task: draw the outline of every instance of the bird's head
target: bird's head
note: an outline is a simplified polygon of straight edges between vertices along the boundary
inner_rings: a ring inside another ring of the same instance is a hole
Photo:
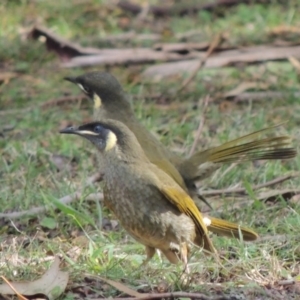
[[[120,122],[115,120],[106,120],[102,122],[94,122],[83,125],[76,127],[74,126],[68,127],[60,131],[60,133],[65,134],[73,134],[78,135],[88,140],[95,145],[98,150],[103,153],[113,152],[118,154],[118,158],[128,161],[139,159],[146,161],[148,161],[144,152],[137,140],[134,134],[129,130],[127,126]]]
[[[91,72],[75,77],[65,77],[64,79],[73,83],[77,84],[82,91],[93,101],[95,111],[105,110],[106,114],[104,115],[109,119],[111,114],[115,114],[117,112],[124,112],[131,111],[131,106],[124,91],[122,87],[118,81],[114,76],[109,73],[105,72]]]

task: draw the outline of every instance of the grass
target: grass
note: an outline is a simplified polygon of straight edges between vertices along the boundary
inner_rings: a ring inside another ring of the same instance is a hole
[[[56,106],[41,110],[37,105],[51,99],[55,99],[67,94],[80,94],[77,88],[62,80],[63,76],[79,74],[100,68],[95,67],[76,70],[59,68],[58,58],[45,50],[44,45],[25,38],[24,32],[34,23],[40,22],[58,34],[78,42],[86,40],[88,36],[100,37],[125,31],[120,25],[124,20],[138,32],[163,32],[164,28],[169,28],[171,33],[165,41],[174,41],[175,34],[198,28],[202,38],[207,39],[220,32],[228,32],[230,43],[234,45],[248,45],[273,41],[268,32],[277,26],[299,26],[296,11],[299,5],[296,1],[289,1],[289,5],[280,5],[276,1],[271,5],[241,5],[225,10],[223,16],[205,12],[192,17],[173,18],[159,21],[160,27],[156,27],[151,22],[135,28],[134,21],[121,11],[102,6],[100,1],[53,2],[48,0],[35,3],[29,1],[5,1],[0,4],[0,11],[6,11],[0,22],[0,58],[3,62],[0,69],[4,72],[18,72],[17,77],[2,82],[0,110],[18,109],[20,113],[1,115],[0,126],[2,135],[0,141],[0,202],[1,212],[20,211],[43,205],[55,204],[59,198],[72,193],[81,187],[86,178],[95,172],[95,152],[88,143],[74,138],[59,135],[57,131],[68,124],[78,124],[91,119],[91,108],[88,102],[60,107]],[[180,280],[182,267],[170,265],[164,258],[155,257],[147,267],[140,269],[139,265],[144,258],[144,248],[129,237],[107,209],[83,198],[59,210],[52,208],[44,213],[11,221],[0,220],[1,273],[12,281],[31,280],[38,277],[45,272],[47,263],[39,263],[37,268],[34,264],[48,255],[60,253],[66,260],[64,267],[70,271],[69,291],[60,298],[67,298],[76,291],[75,284],[86,283],[84,273],[95,274],[118,281],[141,291],[156,290],[160,284],[165,283],[168,290],[205,291],[214,293],[212,286],[201,283],[219,283],[227,293],[244,293],[250,300],[253,294],[266,293],[262,286],[274,286],[276,281],[299,276],[299,238],[300,216],[299,200],[262,203],[256,199],[259,192],[255,191],[248,196],[249,204],[233,210],[231,202],[222,198],[212,199],[213,203],[225,201],[219,216],[251,227],[259,233],[262,239],[252,244],[214,236],[213,241],[217,249],[225,257],[221,264],[195,250],[191,259],[192,278],[188,285]],[[184,95],[169,96],[178,86],[179,77],[167,79],[158,84],[152,84],[139,78],[144,66],[110,69],[124,85],[125,90],[134,96],[134,107],[139,119],[167,145],[175,151],[184,155],[188,153],[201,117],[201,106],[198,101],[208,93],[213,96],[221,95],[243,82],[258,82],[263,90],[284,91],[292,92],[298,90],[299,76],[289,62],[266,62],[258,65],[233,67],[213,70],[201,70]],[[294,137],[294,145],[299,143],[298,127],[300,114],[299,100],[292,96],[283,99],[231,105],[224,110],[222,96],[218,96],[218,102],[210,105],[206,115],[206,121],[198,148],[206,148],[288,119],[288,124],[277,130],[277,134],[288,134]],[[252,186],[299,169],[300,161],[298,157],[292,160],[254,164],[248,163],[228,170],[229,166],[224,166],[200,185],[205,188],[224,188],[235,186]],[[116,296],[120,293],[111,287],[94,288],[93,292],[101,292],[101,296]],[[163,93],[166,104],[161,104],[146,99],[148,95]],[[298,177],[281,185],[277,189],[297,188],[300,182]],[[85,189],[84,195],[101,190],[101,183]],[[53,155],[64,158],[64,162],[57,165]],[[140,80],[136,83],[128,80],[133,75]],[[30,111],[22,114],[22,108],[33,107]],[[239,289],[240,284],[246,286],[243,291]]]

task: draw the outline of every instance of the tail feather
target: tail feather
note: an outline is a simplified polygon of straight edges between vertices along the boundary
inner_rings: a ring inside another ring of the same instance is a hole
[[[223,145],[209,150],[208,160],[212,162],[224,162],[257,160],[258,159],[283,159],[295,157],[296,151],[291,145],[291,139],[288,137],[274,137],[272,138],[266,138],[256,141],[246,143],[241,145],[233,146],[229,148],[224,148]]]
[[[257,239],[258,238],[258,234],[251,229],[246,227],[241,226],[235,223],[216,218],[206,216],[203,218],[208,230],[211,232],[221,235],[221,236],[232,237],[239,239],[242,237],[244,241],[252,241]]]
[[[198,174],[194,174],[190,178],[199,179],[204,174],[206,173],[207,163],[222,163],[241,162],[257,160],[289,159],[295,157],[297,153],[296,149],[291,144],[291,138],[287,136],[269,137],[261,139],[257,139],[261,135],[283,124],[279,124],[274,126],[260,130],[236,139],[225,143],[221,145],[204,151],[200,151],[196,153],[181,166],[182,169],[191,169],[198,170]],[[218,165],[214,168],[209,164],[209,170],[217,169]]]

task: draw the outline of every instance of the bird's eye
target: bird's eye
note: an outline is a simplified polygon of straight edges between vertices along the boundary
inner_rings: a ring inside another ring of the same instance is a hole
[[[96,133],[100,133],[102,129],[103,128],[99,125],[96,125],[94,128],[94,132]]]
[[[89,94],[90,94],[91,90],[90,88],[85,85],[81,84],[83,83],[79,83],[77,84],[78,86],[84,93]]]
[[[83,85],[83,89],[86,94],[90,94],[91,90],[90,88],[85,85]]]

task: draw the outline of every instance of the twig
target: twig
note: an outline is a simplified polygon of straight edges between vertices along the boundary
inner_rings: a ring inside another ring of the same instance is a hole
[[[221,51],[208,58],[203,68],[217,68],[235,65],[239,63],[249,64],[262,62],[263,61],[285,60],[292,56],[300,60],[300,46],[293,46],[281,47],[269,45],[264,46],[256,46],[246,47],[242,49],[238,49]],[[192,73],[198,68],[199,60],[199,56],[204,55],[201,51],[196,53],[198,58],[186,60],[183,56],[179,62],[169,62],[150,66],[143,71],[143,76],[148,77],[158,76],[162,78],[176,74],[177,75],[184,72]]]
[[[141,297],[115,298],[110,298],[113,300],[145,300],[169,298],[171,299],[178,298],[187,298],[191,299],[208,300],[230,300],[237,299],[230,296],[224,296],[226,295],[220,296],[207,296],[203,294],[199,293],[178,292],[169,292],[167,293],[161,293],[145,294],[145,296]],[[97,298],[94,300],[99,300],[102,298]]]
[[[181,16],[189,14],[194,14],[200,11],[212,11],[216,9],[216,8],[233,6],[242,3],[247,4],[251,2],[251,0],[217,0],[215,1],[206,1],[209,3],[200,3],[204,1],[191,1],[195,3],[190,4],[185,2],[180,3],[179,1],[174,1],[174,5],[163,5],[159,6],[157,5],[153,5],[149,6],[149,12],[155,17],[164,17],[168,16],[177,15]],[[132,14],[137,15],[141,12],[143,8],[138,4],[130,2],[132,1],[121,0],[123,1],[118,1],[117,6],[123,10]]]
[[[258,101],[262,100],[271,99],[273,100],[285,98],[291,96],[298,98],[300,97],[300,91],[289,92],[289,91],[284,92],[268,91],[264,91],[262,92],[245,92],[240,94],[233,97],[234,102],[240,103],[238,102],[240,102],[252,100],[253,101]]]
[[[35,109],[38,107],[42,109],[45,109],[53,106],[57,106],[62,105],[66,103],[80,101],[81,101],[87,97],[83,95],[79,95],[75,96],[73,95],[71,96],[67,96],[55,99],[52,99],[45,102],[22,109],[18,109],[6,110],[0,111],[0,115],[17,114],[22,114]]]
[[[277,284],[283,286],[292,285],[296,284],[296,280],[294,279],[288,279],[286,280],[281,280],[277,282]]]
[[[177,93],[179,93],[183,91],[195,77],[199,71],[204,65],[208,58],[215,50],[217,48],[221,45],[224,39],[223,35],[220,34],[216,36],[210,44],[208,49],[205,54],[200,60],[198,65],[191,75],[187,78],[179,88],[177,91]]]
[[[210,297],[203,294],[197,293],[176,292],[169,292],[171,293],[144,294],[146,295],[142,297],[138,297],[116,298],[111,298],[109,299],[116,300],[141,300],[162,299],[169,299],[186,298],[190,299],[209,300],[229,300],[234,299],[229,296],[214,296]],[[99,300],[102,298],[95,298],[95,300]]]
[[[81,43],[83,43],[88,44],[86,43],[93,44],[100,43],[111,44],[123,42],[123,43],[137,41],[152,41],[156,42],[162,40],[162,35],[153,33],[151,34],[139,34],[135,31],[129,31],[124,33],[109,35],[99,38],[99,36],[89,36],[82,39],[81,38]]]
[[[208,196],[225,195],[235,194],[240,193],[238,194],[243,194],[247,192],[245,188],[237,188],[233,189],[223,189],[207,191],[200,191],[200,194],[204,196]],[[300,173],[293,173],[295,174],[290,174],[285,176],[279,177],[275,179],[262,184],[259,184],[252,187],[252,190],[256,190],[278,184],[283,182],[292,178],[298,177],[300,174]]]
[[[209,96],[206,96],[204,99],[202,111],[200,118],[200,120],[198,128],[196,134],[196,136],[193,143],[190,151],[189,156],[190,157],[194,154],[196,147],[200,138],[200,136],[203,130],[206,118],[205,117],[205,116],[210,98]]]
[[[72,194],[63,197],[59,199],[59,202],[66,204],[71,203],[71,202],[81,198],[82,196],[82,192],[84,188],[94,183],[95,182],[100,181],[102,177],[100,173],[96,173],[87,179],[85,184],[79,190]],[[31,209],[25,211],[6,213],[0,213],[0,218],[3,218],[14,219],[30,215],[35,215],[43,212],[48,210],[50,208],[46,206],[41,206],[39,207],[35,207]],[[97,193],[99,194],[91,194],[92,197],[86,197],[93,200],[96,199],[100,199],[100,198],[102,194]],[[98,198],[95,197],[98,196]]]

